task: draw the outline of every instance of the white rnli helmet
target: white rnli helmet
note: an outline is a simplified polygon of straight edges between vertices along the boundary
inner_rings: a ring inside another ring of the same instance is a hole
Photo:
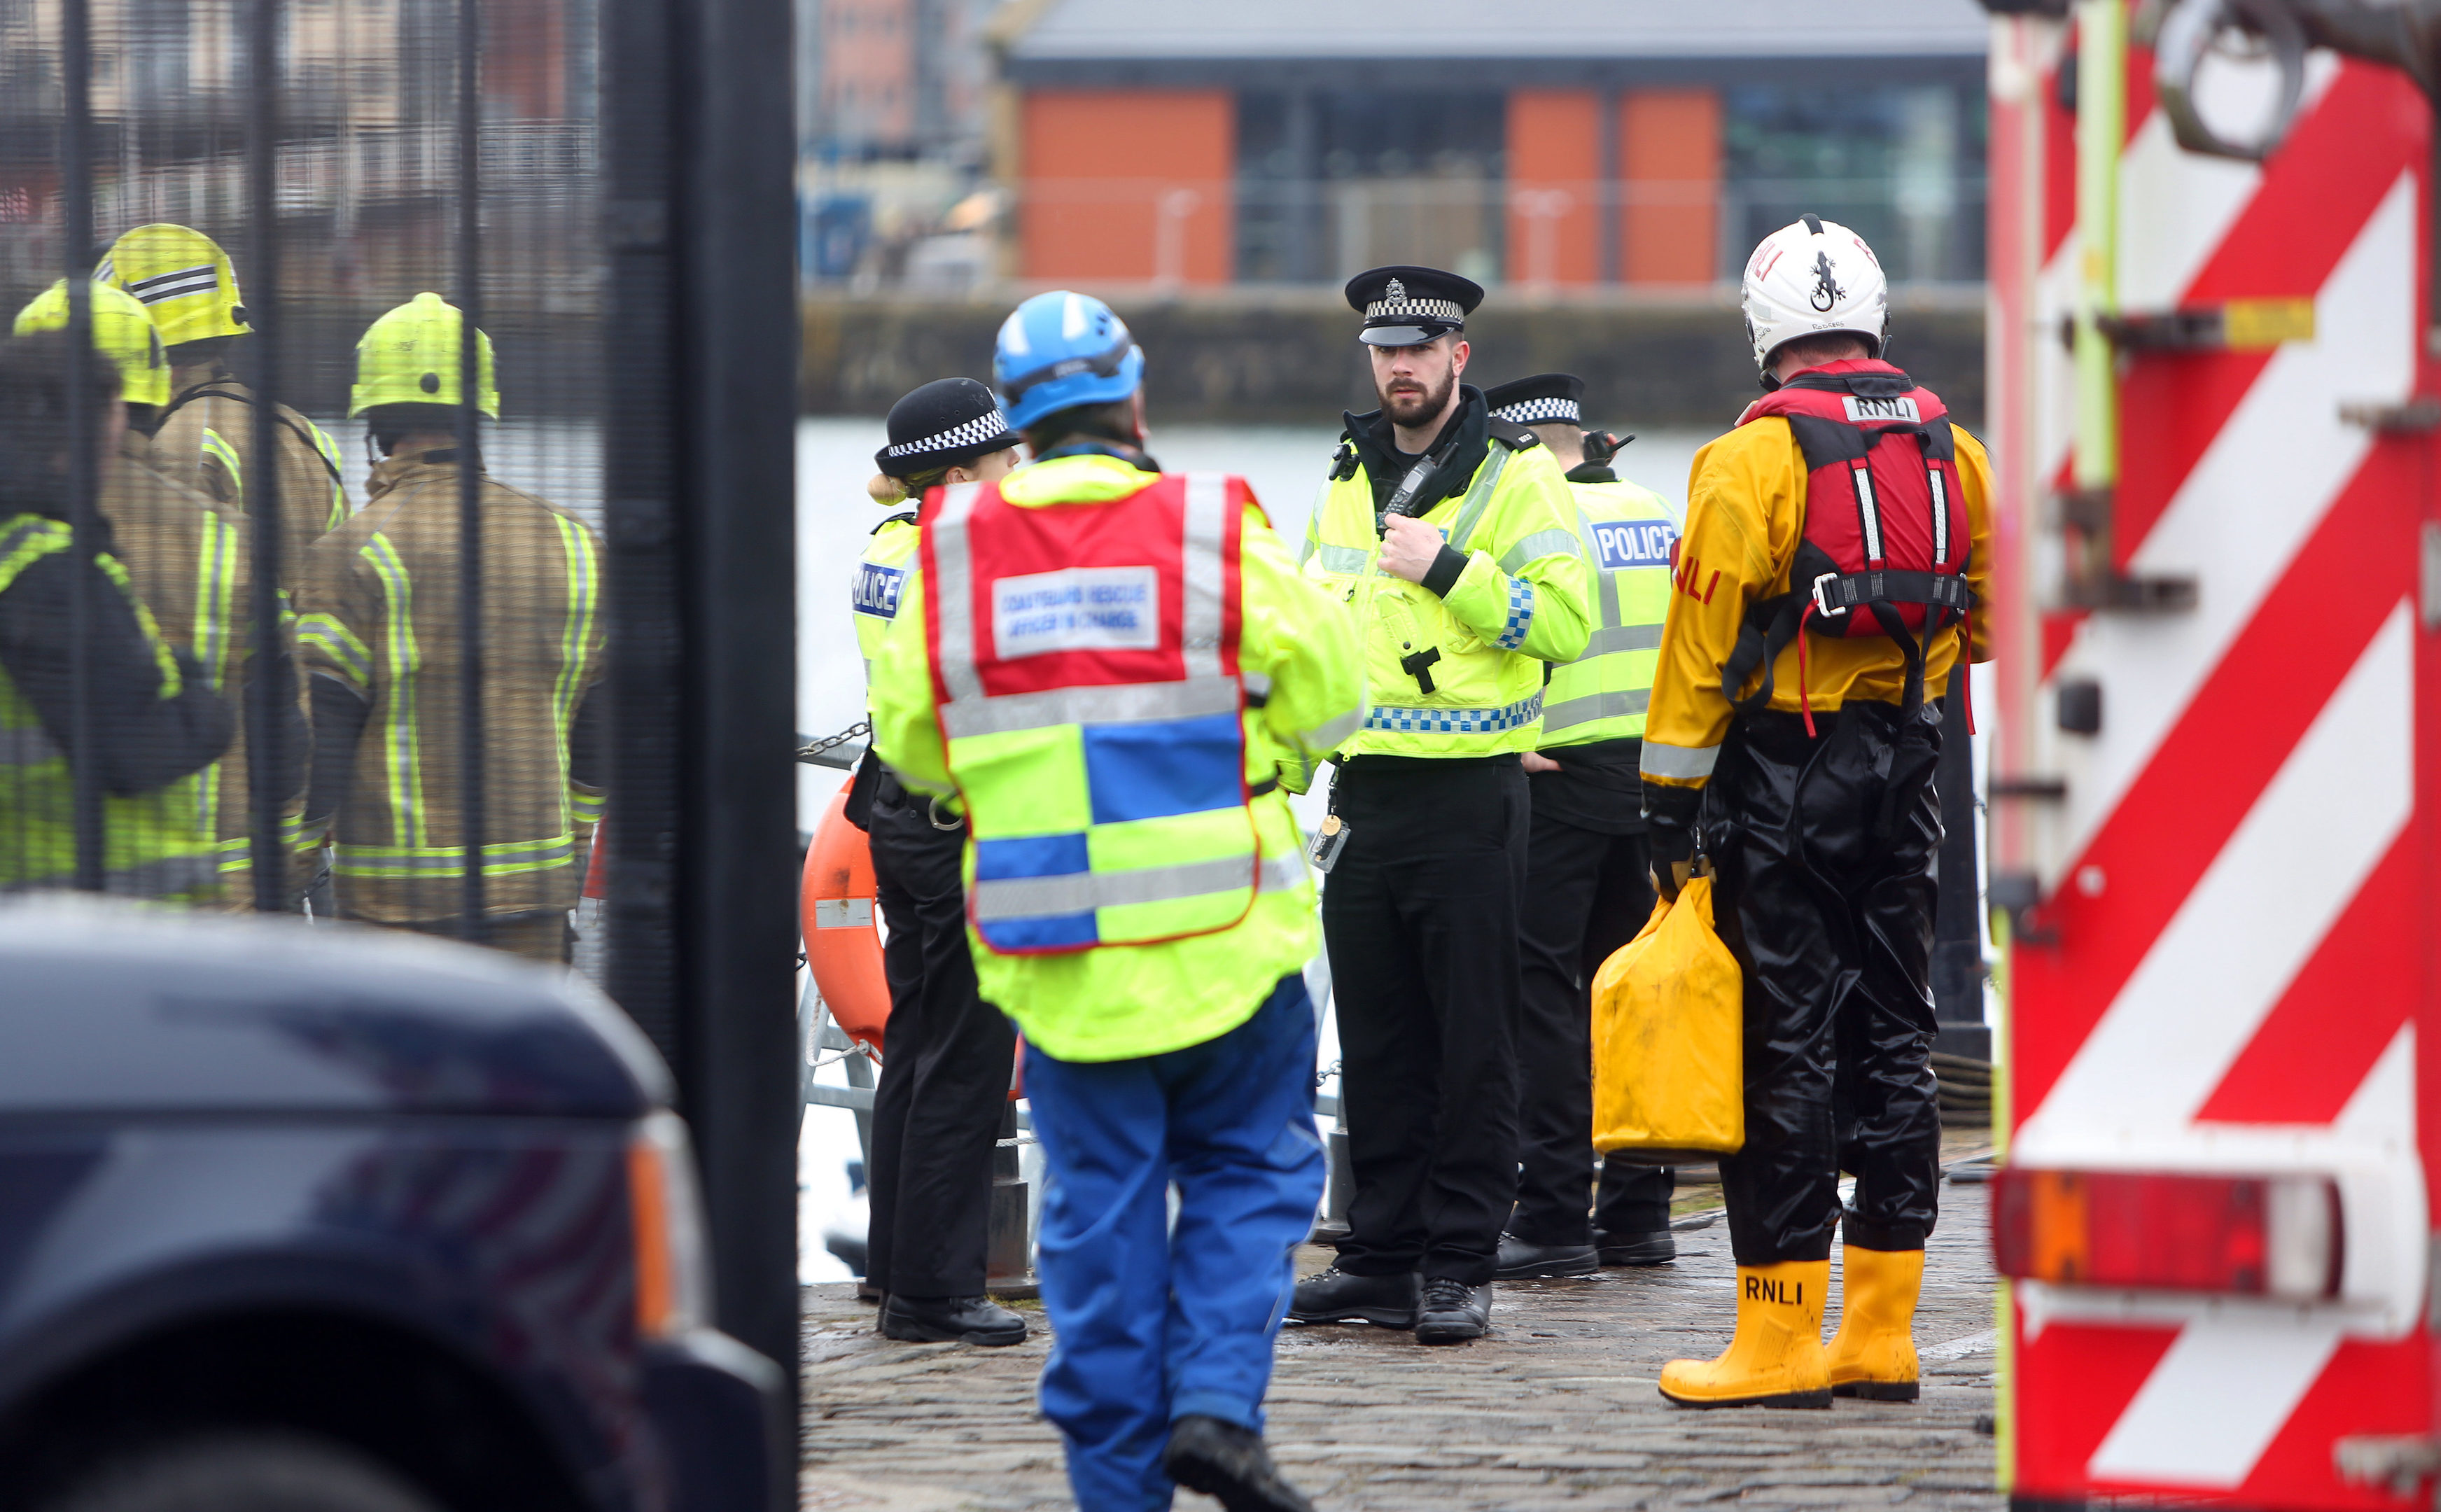
[[[1888,334],[1888,288],[1885,275],[1868,243],[1847,227],[1810,214],[1763,240],[1748,261],[1742,281],[1742,304],[1758,368],[1767,370],[1773,351],[1791,339],[1827,333],[1850,333],[1865,339],[1875,357],[1881,354]]]

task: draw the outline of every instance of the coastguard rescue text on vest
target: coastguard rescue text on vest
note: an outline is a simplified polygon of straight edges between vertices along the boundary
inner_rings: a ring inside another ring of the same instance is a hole
[[[1072,650],[1151,650],[1159,647],[1161,618],[1158,570],[1151,566],[1074,568],[997,579],[991,585],[994,641],[998,655],[1004,659]]]

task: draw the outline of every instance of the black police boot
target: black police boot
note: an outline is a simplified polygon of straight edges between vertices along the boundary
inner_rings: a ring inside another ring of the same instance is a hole
[[[1296,1322],[1323,1323],[1360,1321],[1389,1328],[1406,1329],[1415,1326],[1419,1290],[1419,1277],[1413,1271],[1378,1276],[1360,1276],[1342,1271],[1335,1265],[1296,1284],[1289,1317]]]
[[[905,1341],[958,1341],[985,1346],[1002,1346],[1022,1343],[1027,1336],[1027,1324],[1021,1315],[992,1303],[987,1297],[915,1298],[893,1292],[883,1304],[880,1331],[890,1339]]]
[[[1414,1332],[1419,1344],[1452,1343],[1478,1339],[1488,1333],[1493,1288],[1490,1284],[1474,1287],[1452,1278],[1435,1277],[1425,1280]]]
[[[1314,1512],[1311,1502],[1281,1477],[1259,1434],[1246,1428],[1206,1415],[1189,1414],[1173,1424],[1164,1461],[1165,1469],[1178,1485],[1216,1499],[1230,1512]]]
[[[1636,1267],[1659,1265],[1673,1261],[1676,1254],[1674,1237],[1668,1228],[1648,1232],[1599,1233],[1597,1238],[1600,1265],[1612,1267]]]
[[[1599,1273],[1600,1260],[1594,1244],[1539,1244],[1505,1233],[1498,1242],[1494,1276],[1500,1280],[1585,1276]]]

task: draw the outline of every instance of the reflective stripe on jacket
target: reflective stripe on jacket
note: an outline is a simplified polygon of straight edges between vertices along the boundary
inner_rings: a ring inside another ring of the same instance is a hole
[[[71,887],[75,880],[74,784],[69,761],[5,672],[0,672],[0,891]],[[104,888],[110,893],[159,899],[194,898],[207,892],[216,880],[211,832],[203,819],[204,772],[193,772],[152,792],[126,797],[102,795]],[[22,513],[0,522],[0,593],[5,593],[33,561],[72,549],[71,528],[63,521]],[[105,577],[128,598],[160,664],[162,699],[177,697],[183,677],[121,563],[108,555],[96,558]]]
[[[1446,596],[1378,570],[1381,544],[1372,484],[1361,461],[1325,484],[1299,558],[1306,576],[1347,605],[1364,650],[1370,711],[1363,729],[1339,747],[1342,755],[1471,756],[1535,748],[1545,706],[1544,662],[1566,662],[1581,654],[1588,639],[1591,594],[1576,509],[1564,476],[1546,448],[1494,441],[1465,490],[1444,499],[1423,515],[1468,562]]]
[[[1596,616],[1586,648],[1575,660],[1554,667],[1546,693],[1541,747],[1547,749],[1641,736],[1668,604],[1671,551],[1678,531],[1661,497],[1630,482],[1570,482],[1579,510],[1579,530],[1592,568]]]
[[[1018,1021],[1031,1044],[1065,1061],[1106,1061],[1163,1053],[1217,1038],[1251,1017],[1284,975],[1301,968],[1317,947],[1314,895],[1302,856],[1302,837],[1282,793],[1263,790],[1249,803],[1261,861],[1259,891],[1242,920],[1220,931],[1158,944],[1114,945],[1054,955],[1003,955],[979,946],[974,954],[982,995]],[[1363,674],[1351,629],[1340,605],[1299,578],[1289,551],[1251,499],[1239,509],[1238,671],[1248,694],[1238,715],[1243,742],[1242,782],[1249,790],[1266,787],[1286,768],[1303,769],[1347,738],[1363,717]],[[877,751],[910,787],[939,793],[953,791],[926,635],[890,635],[876,659],[872,693]],[[1132,496],[1144,488],[1148,475],[1115,456],[1062,457],[1024,467],[999,484],[1001,498],[1016,509],[1099,506]],[[932,577],[917,572],[905,585],[899,615],[923,623]],[[1006,743],[1038,738],[1022,733],[995,737]]]
[[[1148,476],[1144,487],[1090,513],[1021,509],[1003,500],[995,484],[960,484],[927,498],[920,560],[931,584],[925,624],[950,772],[968,820],[967,906],[978,939],[999,954],[1044,953],[1158,942],[1224,929],[1245,917],[1258,887],[1258,850],[1249,805],[1238,658],[1239,545],[1246,496],[1242,482],[1216,474]]]

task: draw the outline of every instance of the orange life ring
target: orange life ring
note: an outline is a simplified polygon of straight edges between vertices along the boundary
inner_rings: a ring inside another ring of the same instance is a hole
[[[850,782],[829,801],[808,848],[801,893],[801,920],[807,959],[817,989],[842,1033],[880,1053],[891,1003],[875,906],[876,883],[867,835],[847,820],[843,811]]]

